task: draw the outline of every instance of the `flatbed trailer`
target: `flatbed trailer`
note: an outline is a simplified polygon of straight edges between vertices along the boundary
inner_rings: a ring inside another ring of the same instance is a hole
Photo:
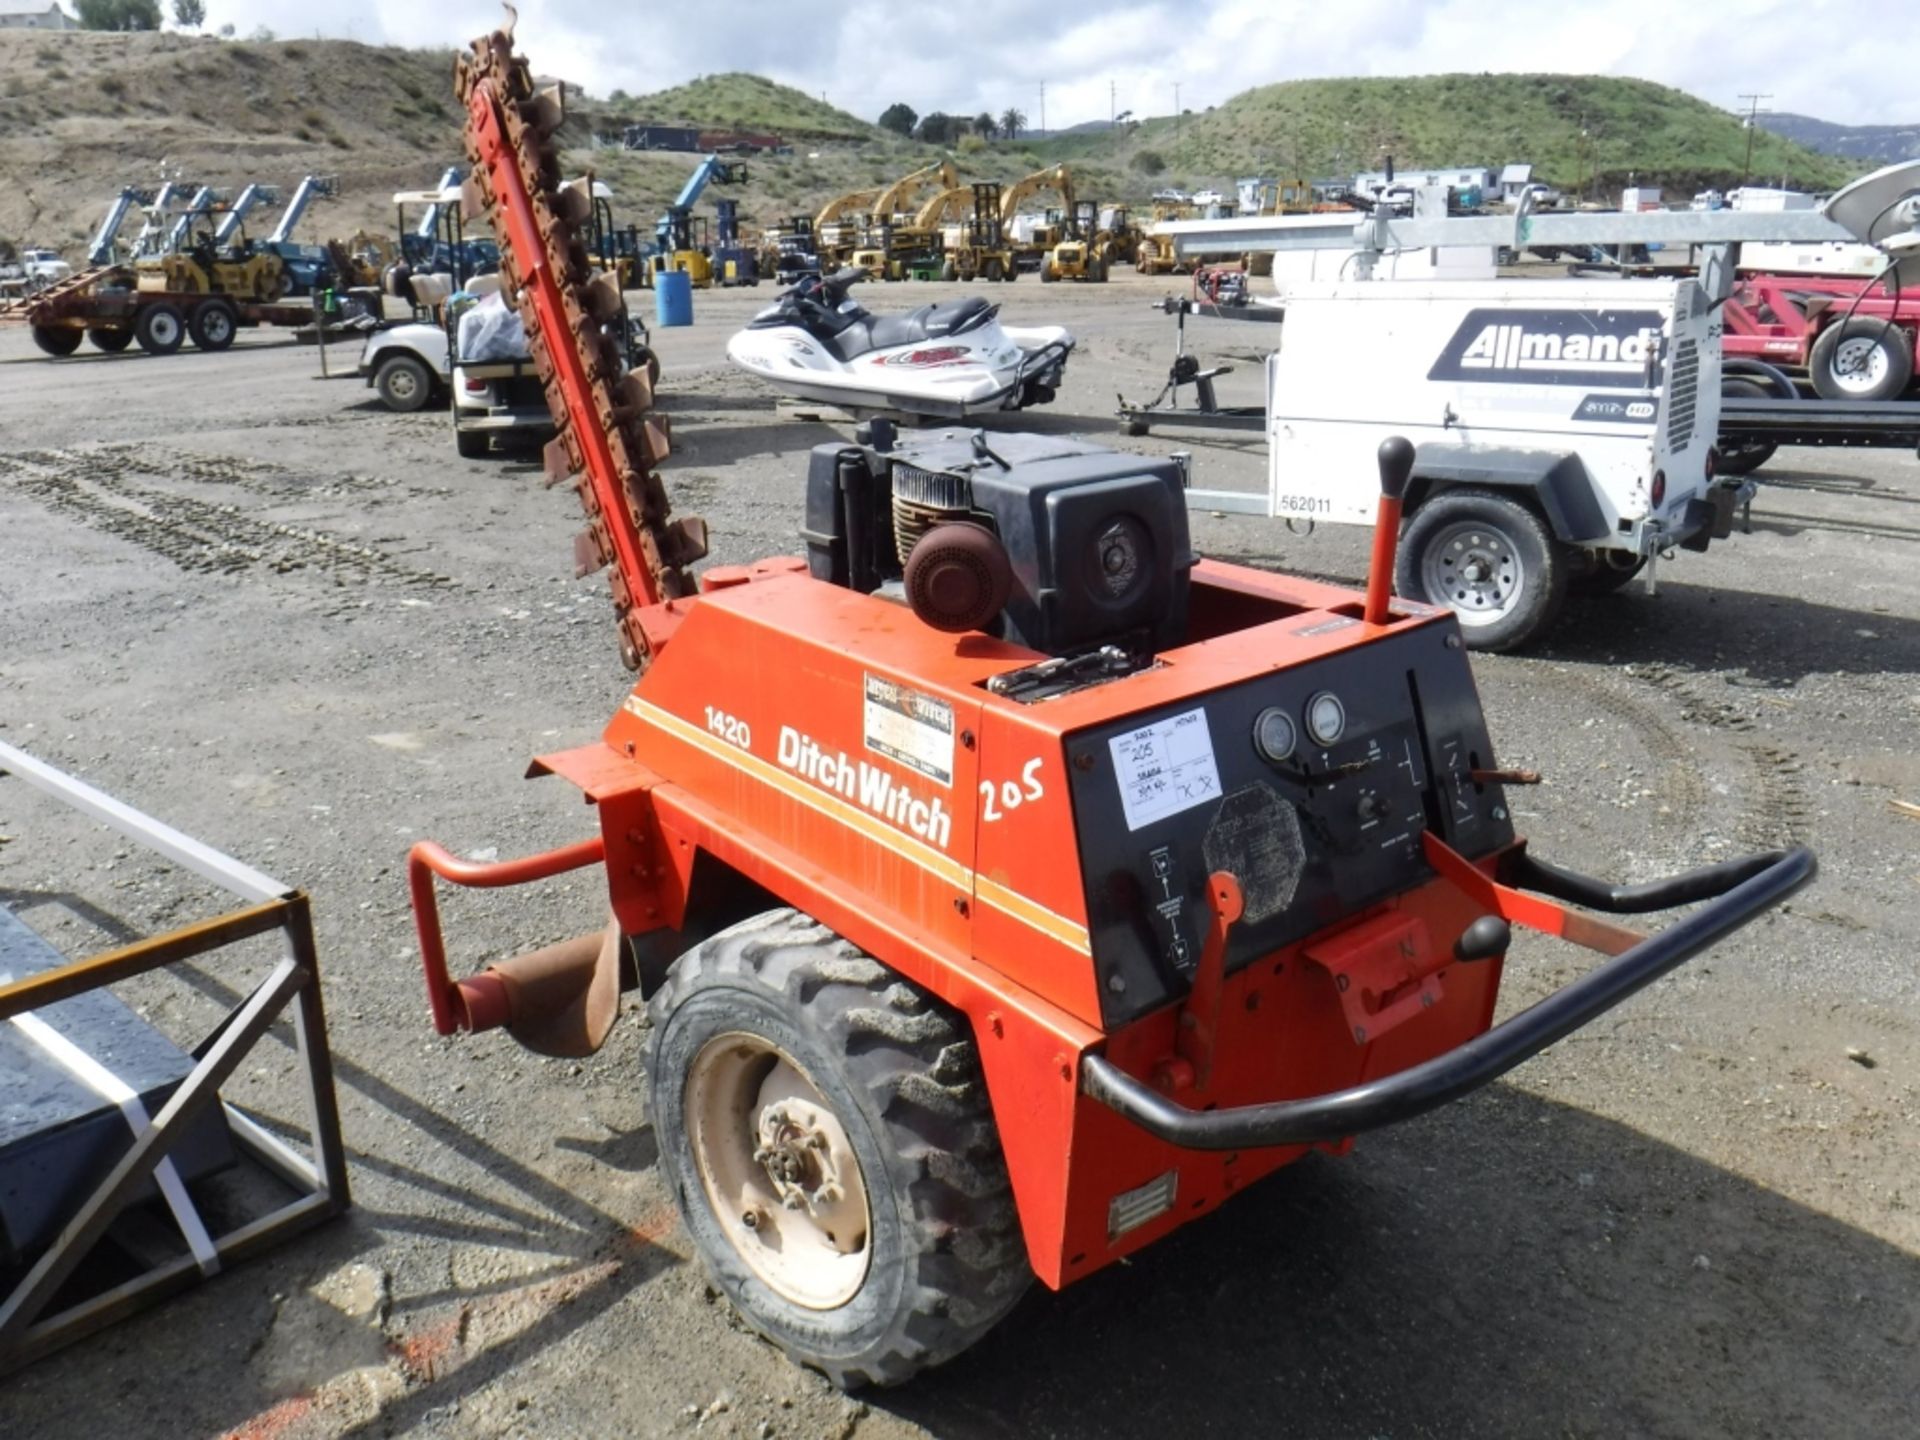
[[[1744,474],[1760,467],[1780,445],[1831,448],[1909,448],[1920,452],[1920,400],[1832,400],[1806,396],[1796,379],[1773,365],[1728,353],[1717,445],[1725,471]],[[1121,398],[1116,412],[1123,432],[1138,438],[1157,428],[1258,434],[1266,428],[1266,405],[1225,406],[1218,403],[1214,380],[1233,371],[1232,365],[1205,365],[1186,348],[1185,323],[1187,316],[1277,325],[1284,320],[1284,306],[1261,302],[1227,305],[1169,296],[1153,306],[1176,317],[1176,355],[1165,386],[1153,400],[1139,405]],[[1181,392],[1193,388],[1192,408],[1181,408]]]
[[[43,351],[56,359],[75,353],[84,337],[104,352],[119,353],[135,344],[151,355],[173,354],[190,340],[198,350],[218,351],[230,348],[240,329],[268,326],[296,328],[314,324],[314,310],[311,302],[281,303],[224,295],[138,289],[135,272],[124,265],[89,269],[25,299],[0,306],[0,325],[26,325]]]

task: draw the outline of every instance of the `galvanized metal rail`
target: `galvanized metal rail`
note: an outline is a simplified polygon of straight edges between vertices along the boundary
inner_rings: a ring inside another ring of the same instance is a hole
[[[194,1051],[195,1067],[134,1136],[131,1146],[77,1206],[61,1232],[0,1302],[0,1374],[7,1373],[343,1212],[351,1202],[307,895],[201,843],[4,742],[0,742],[0,775],[12,775],[251,903],[247,907],[0,987],[0,1025],[78,995],[149,973],[248,938],[280,931],[286,947],[279,960]],[[68,1280],[202,1112],[217,1105],[238,1148],[296,1192],[295,1199],[215,1235],[199,1234],[187,1252],[102,1292],[47,1313]],[[220,1097],[218,1091],[289,1006],[304,1077],[309,1153],[302,1153]]]

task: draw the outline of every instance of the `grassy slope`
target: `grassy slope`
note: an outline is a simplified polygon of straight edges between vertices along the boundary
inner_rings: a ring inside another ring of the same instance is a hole
[[[1203,114],[1152,119],[1124,133],[1059,136],[1042,148],[1063,158],[1094,156],[1126,164],[1144,148],[1164,157],[1170,177],[1216,179],[1250,171],[1328,175],[1375,168],[1384,149],[1402,166],[1534,163],[1536,177],[1567,188],[1597,173],[1600,186],[1624,184],[1630,174],[1680,192],[1702,184],[1739,182],[1747,137],[1739,119],[1685,93],[1644,81],[1593,76],[1456,74],[1437,76],[1293,81],[1252,89]],[[1856,167],[1762,132],[1754,145],[1754,174],[1816,189],[1832,189],[1858,172]]]
[[[342,198],[314,208],[299,237],[313,239],[391,223],[390,193],[427,186],[461,151],[448,52],[382,49],[341,41],[234,43],[183,36],[79,34],[8,37],[0,46],[0,237],[77,249],[122,184],[155,182],[163,157],[193,178],[232,189],[253,178],[289,189],[308,171],[339,175]],[[1681,191],[1697,181],[1737,179],[1745,137],[1736,120],[1689,96],[1640,82],[1576,77],[1444,76],[1417,79],[1301,81],[1252,90],[1204,115],[1151,120],[1125,131],[996,144],[957,158],[963,173],[1005,182],[1063,158],[1073,163],[1082,196],[1107,200],[1137,198],[1160,183],[1132,166],[1141,150],[1156,150],[1170,163],[1166,179],[1221,179],[1253,169],[1330,172],[1338,152],[1352,170],[1390,143],[1403,165],[1532,158],[1543,177],[1571,185],[1579,171],[1578,126],[1585,114],[1603,178],[1624,179],[1627,169]],[[696,162],[691,155],[640,155],[593,147],[592,137],[635,118],[777,130],[795,142],[793,156],[748,158],[751,180],[737,195],[750,222],[807,212],[844,190],[884,184],[936,155],[794,90],[748,75],[719,75],[618,104],[572,95],[567,164],[574,171],[593,168],[616,189],[620,219],[648,227]],[[1763,134],[1756,145],[1756,172],[1823,188],[1844,181],[1852,168]]]
[[[877,127],[790,87],[783,86],[756,75],[735,72],[704,77],[664,91],[620,101],[611,108],[628,119],[776,132],[791,140],[872,140],[883,134]]]

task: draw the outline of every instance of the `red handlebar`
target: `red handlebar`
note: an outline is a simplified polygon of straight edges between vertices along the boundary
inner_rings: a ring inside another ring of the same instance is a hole
[[[434,1027],[440,1035],[491,1028],[506,1020],[504,988],[485,974],[455,983],[449,976],[433,876],[467,888],[500,888],[545,879],[599,862],[604,858],[604,838],[596,836],[569,846],[508,861],[480,862],[461,860],[433,840],[414,844],[408,856],[409,887]]]

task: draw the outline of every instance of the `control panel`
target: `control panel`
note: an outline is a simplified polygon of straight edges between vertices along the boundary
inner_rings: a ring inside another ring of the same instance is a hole
[[[1428,829],[1472,857],[1509,845],[1514,835],[1499,785],[1472,777],[1493,767],[1490,742],[1466,658],[1452,625],[1435,625],[1134,715],[1068,737],[1072,791],[1093,948],[1106,1024],[1120,1025],[1185,993],[1208,927],[1206,877],[1223,869],[1239,880],[1246,907],[1230,939],[1226,968],[1232,971],[1430,878],[1420,836]]]

